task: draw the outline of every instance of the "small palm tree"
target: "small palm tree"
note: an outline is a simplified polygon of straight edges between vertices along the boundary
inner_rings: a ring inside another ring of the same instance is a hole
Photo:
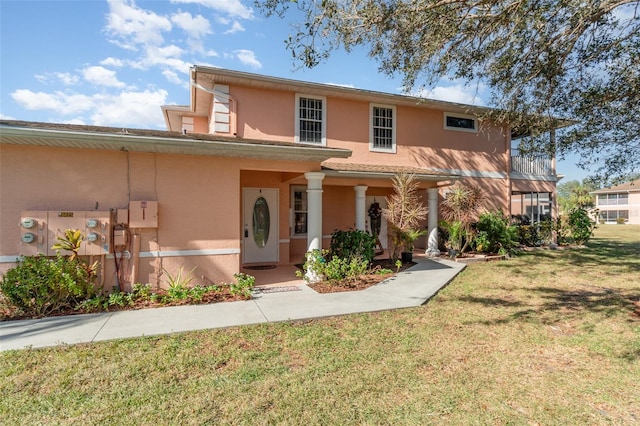
[[[443,220],[449,222],[448,225],[450,236],[449,241],[453,249],[463,252],[467,247],[471,241],[473,235],[472,224],[478,219],[478,213],[484,197],[480,188],[474,185],[457,182],[446,195],[441,207],[441,213]]]
[[[413,174],[400,173],[394,176],[392,180],[395,193],[387,197],[387,207],[382,210],[382,215],[389,223],[389,228],[388,233],[392,247],[390,254],[391,260],[397,260],[403,250],[408,249],[412,246],[413,242],[418,236],[423,235],[423,231],[419,231],[420,222],[424,221],[427,215],[428,210],[422,203],[418,193],[419,183]]]

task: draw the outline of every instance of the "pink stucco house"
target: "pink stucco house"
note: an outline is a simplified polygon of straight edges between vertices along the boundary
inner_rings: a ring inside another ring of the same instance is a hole
[[[626,223],[627,224],[640,224],[640,179],[636,179],[628,182],[591,192],[596,198],[596,207],[598,210],[598,218],[601,223],[608,224]]]
[[[328,246],[330,235],[335,229],[370,229],[368,211],[374,202],[384,206],[385,196],[391,192],[391,177],[398,172],[411,172],[419,179],[429,214],[425,227],[430,234],[417,245],[428,252],[437,253],[438,201],[450,185],[460,179],[480,185],[487,197],[486,208],[537,218],[555,213],[556,176],[554,159],[525,159],[513,154],[510,128],[479,120],[486,108],[385,93],[298,81],[195,65],[190,71],[190,105],[162,107],[168,131],[161,131],[7,121],[0,121],[0,232],[0,273],[13,265],[19,254],[54,254],[50,248],[59,232],[67,228],[82,228],[87,236],[82,253],[102,260],[101,280],[108,289],[119,283],[125,289],[134,282],[162,283],[163,270],[176,271],[180,266],[214,282],[227,281],[245,265],[286,265],[301,262],[308,250]],[[380,241],[386,247],[386,227],[383,222]]]

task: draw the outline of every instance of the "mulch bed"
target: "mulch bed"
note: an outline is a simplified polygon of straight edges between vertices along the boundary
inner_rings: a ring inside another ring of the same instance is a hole
[[[398,270],[394,262],[388,259],[377,259],[373,261],[371,271],[373,272],[362,275],[356,279],[345,280],[341,281],[326,281],[310,284],[308,286],[319,293],[331,293],[363,290],[379,283],[393,276],[397,273],[413,266],[415,262],[404,263]],[[386,274],[375,273],[375,270],[388,269],[394,271]]]

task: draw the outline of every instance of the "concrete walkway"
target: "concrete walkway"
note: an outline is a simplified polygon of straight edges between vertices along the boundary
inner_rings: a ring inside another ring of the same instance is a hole
[[[418,258],[414,258],[416,265],[379,284],[362,291],[320,294],[305,285],[299,285],[300,291],[278,291],[274,289],[269,292],[256,291],[252,300],[204,305],[179,306],[150,309],[58,317],[30,320],[0,322],[0,350],[46,347],[62,344],[75,344],[144,336],[263,323],[326,317],[356,313],[379,311],[420,306],[432,297],[464,268],[463,264],[441,259]]]

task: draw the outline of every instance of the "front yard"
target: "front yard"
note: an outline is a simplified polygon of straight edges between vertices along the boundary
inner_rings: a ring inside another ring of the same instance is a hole
[[[86,345],[0,353],[0,424],[444,424],[637,424],[640,417],[640,226],[600,226],[586,249],[532,251],[508,261],[472,264],[425,306],[413,309],[300,322],[271,324],[134,339]]]

